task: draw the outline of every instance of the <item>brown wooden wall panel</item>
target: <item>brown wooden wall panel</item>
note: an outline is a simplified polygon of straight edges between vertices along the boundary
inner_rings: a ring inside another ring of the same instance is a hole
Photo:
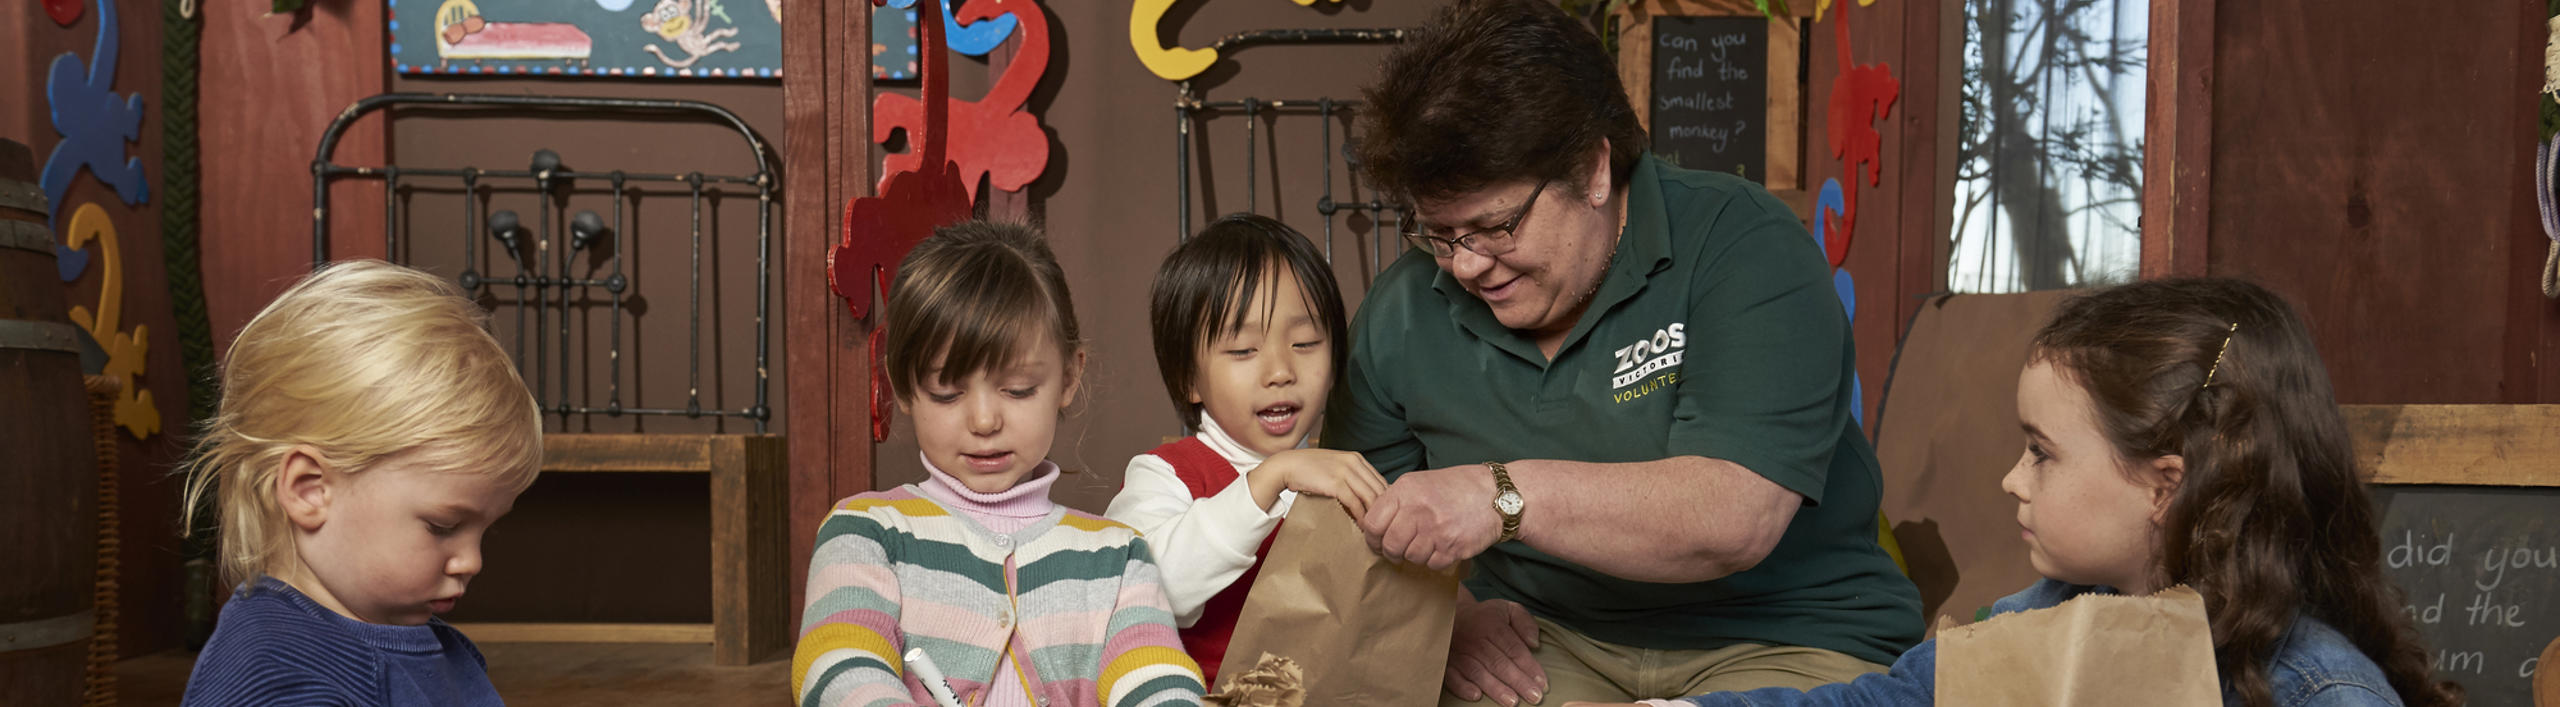
[[[2531,101],[2540,79],[2542,19],[2536,7],[2515,3],[2456,4],[2413,13],[2389,5],[2270,0],[2221,4],[2215,22],[2212,94],[2211,210],[2206,248],[2210,274],[2252,278],[2291,298],[2309,319],[2343,403],[2471,403],[2553,401],[2549,360],[2560,314],[2523,276],[2527,257],[2538,266],[2547,243],[2536,220],[2531,174],[2535,108]]]
[[[1959,81],[1944,57],[1961,49],[1961,25],[1949,24],[1949,0],[1909,0],[1864,6],[1839,2],[1807,30],[1805,182],[1808,193],[1817,193],[1826,179],[1839,178],[1844,189],[1858,189],[1856,228],[1843,268],[1849,272],[1857,291],[1853,327],[1862,395],[1870,428],[1895,349],[1924,294],[1944,291],[1952,170],[1953,135],[1941,129],[1952,118],[1954,87],[1942,82]],[[1841,73],[1837,22],[1849,22],[1850,61],[1857,65],[1884,64],[1900,87],[1889,113],[1871,124],[1881,136],[1881,181],[1869,183],[1861,166],[1852,175],[1829,139],[1828,108],[1834,81]]]
[[[1903,20],[1903,48],[1899,72],[1904,88],[1894,121],[1904,135],[1897,156],[1902,184],[1897,191],[1902,215],[1893,232],[1897,251],[1894,280],[1875,310],[1879,316],[1891,316],[1893,337],[1883,344],[1890,349],[1907,336],[1910,323],[1926,300],[1925,294],[1946,291],[1950,255],[1958,115],[1961,88],[1962,0],[1908,0]],[[1861,373],[1879,383],[1890,370],[1888,357],[1886,373]]]
[[[200,3],[202,19],[199,125],[202,170],[201,251],[208,311],[216,349],[221,351],[253,315],[308,269],[311,253],[311,160],[323,129],[353,102],[387,88],[382,2],[317,2],[304,12],[275,14],[257,3]],[[380,257],[383,201],[379,190],[345,190],[332,201],[333,254],[339,257]],[[337,147],[335,157],[341,163],[381,162],[390,150],[384,118],[378,114],[358,120]]]
[[[166,474],[180,456],[183,436],[189,431],[187,385],[167,283],[161,228],[166,179],[163,156],[162,32],[160,4],[147,0],[116,0],[118,53],[110,89],[120,95],[139,95],[145,110],[136,141],[124,144],[123,155],[140,160],[150,193],[141,204],[128,205],[90,170],[82,169],[52,211],[60,216],[55,239],[66,237],[72,213],[87,204],[103,208],[114,230],[114,256],[97,240],[82,246],[89,262],[77,280],[62,285],[67,304],[103,312],[102,294],[111,269],[121,285],[117,332],[139,335],[145,346],[139,388],[147,391],[159,416],[159,432],[141,440],[125,429],[115,431],[118,450],[120,616],[117,627],[117,649],[129,657],[178,645],[183,611],[177,550],[177,481]],[[102,6],[93,0],[84,3],[80,18],[66,27],[50,20],[41,3],[23,3],[0,10],[0,138],[24,143],[32,152],[30,165],[40,172],[63,138],[52,118],[49,88],[52,64],[66,54],[77,58],[83,78],[95,63]],[[85,419],[86,406],[59,413]]]

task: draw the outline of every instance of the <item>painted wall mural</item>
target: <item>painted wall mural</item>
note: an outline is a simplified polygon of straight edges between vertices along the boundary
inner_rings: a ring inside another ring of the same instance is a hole
[[[916,28],[917,14],[911,2],[902,8],[893,4],[875,8],[872,23],[872,64],[873,78],[880,80],[911,80],[917,78],[921,53]]]
[[[780,5],[778,0],[597,0],[388,0],[389,60],[396,72],[417,75],[561,75],[732,78],[771,78],[780,76]]]

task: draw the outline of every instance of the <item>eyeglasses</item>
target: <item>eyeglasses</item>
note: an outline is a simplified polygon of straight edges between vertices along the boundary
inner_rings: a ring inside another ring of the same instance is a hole
[[[1490,257],[1506,254],[1515,248],[1516,231],[1551,180],[1541,181],[1516,213],[1505,222],[1499,225],[1458,236],[1445,238],[1426,234],[1410,208],[1401,213],[1397,227],[1400,233],[1407,241],[1439,258],[1453,257],[1457,249],[1462,247],[1479,255]]]

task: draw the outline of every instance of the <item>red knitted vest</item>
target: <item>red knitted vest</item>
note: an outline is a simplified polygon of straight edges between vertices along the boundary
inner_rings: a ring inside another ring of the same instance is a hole
[[[1269,553],[1276,530],[1271,537],[1266,537],[1257,550],[1254,564],[1234,582],[1211,598],[1205,605],[1197,622],[1190,628],[1180,629],[1179,634],[1187,651],[1200,665],[1207,685],[1215,689],[1217,672],[1224,657],[1237,620],[1265,556]],[[1186,437],[1154,449],[1150,453],[1168,461],[1195,499],[1206,498],[1224,489],[1238,478],[1234,466],[1196,437]]]

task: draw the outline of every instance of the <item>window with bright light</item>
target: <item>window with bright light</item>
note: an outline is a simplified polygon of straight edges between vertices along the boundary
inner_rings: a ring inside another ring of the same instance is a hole
[[[2133,280],[2139,265],[2148,0],[1965,0],[1961,100],[1948,284],[1956,292],[2011,292],[2084,286]]]

